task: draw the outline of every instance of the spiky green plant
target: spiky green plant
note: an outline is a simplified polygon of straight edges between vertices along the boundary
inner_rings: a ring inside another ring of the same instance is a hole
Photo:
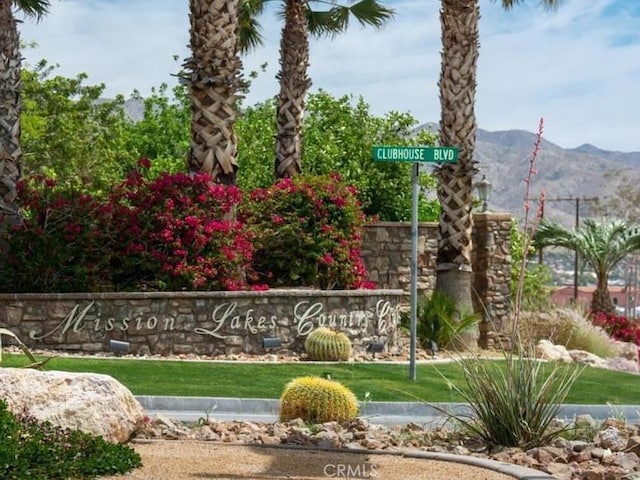
[[[469,433],[478,437],[489,444],[526,449],[547,444],[562,434],[565,429],[552,428],[552,422],[562,410],[562,406],[571,388],[586,366],[577,364],[570,369],[557,363],[553,364],[537,361],[534,350],[523,348],[521,344],[518,353],[504,352],[506,369],[501,368],[499,362],[485,360],[474,354],[460,360],[463,371],[464,387],[451,386],[469,405],[470,413],[466,415],[440,410],[455,421],[459,422]]]
[[[470,330],[480,321],[480,316],[472,312],[460,312],[453,298],[442,292],[436,291],[431,296],[421,299],[418,303],[416,316],[417,322],[417,335],[423,348],[428,349],[432,347],[431,342],[434,341],[438,346],[446,348],[451,346],[455,339],[465,332]],[[409,325],[409,312],[404,312],[401,319],[403,325]]]
[[[307,337],[305,344],[305,351],[310,360],[321,361],[345,361],[349,360],[352,351],[351,342],[347,335],[341,332],[335,331],[325,327],[319,327],[311,332]]]
[[[342,422],[353,420],[358,415],[358,403],[354,394],[346,387],[338,382],[319,377],[308,376],[296,378],[287,384],[280,399],[280,412],[279,417],[282,422],[299,418],[306,422],[321,423],[332,421]]]

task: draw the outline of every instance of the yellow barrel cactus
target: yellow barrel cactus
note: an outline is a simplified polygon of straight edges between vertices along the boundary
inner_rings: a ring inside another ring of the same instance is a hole
[[[321,361],[345,361],[349,360],[352,350],[350,339],[344,333],[332,330],[325,327],[321,327],[312,331],[308,336],[305,342],[305,351],[310,360]]]
[[[352,420],[358,416],[358,403],[354,394],[346,387],[339,382],[318,377],[310,376],[296,378],[287,384],[280,399],[280,421],[284,422],[299,418],[306,422],[321,423],[332,421],[343,422]]]

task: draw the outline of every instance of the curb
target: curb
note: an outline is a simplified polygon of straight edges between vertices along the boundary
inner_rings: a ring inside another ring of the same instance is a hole
[[[150,415],[159,414],[178,420],[193,421],[206,417],[234,420],[250,420],[274,422],[277,418],[279,409],[279,399],[259,399],[211,397],[135,396],[135,397]],[[412,422],[420,424],[442,423],[448,419],[443,411],[464,415],[471,412],[469,406],[463,403],[392,402],[372,402],[362,402],[360,415],[371,422],[392,425],[404,424]],[[622,417],[629,423],[640,423],[640,405],[582,405],[569,404],[563,405],[558,418],[565,420],[573,420],[576,416],[588,414],[596,421],[603,421],[611,417]]]

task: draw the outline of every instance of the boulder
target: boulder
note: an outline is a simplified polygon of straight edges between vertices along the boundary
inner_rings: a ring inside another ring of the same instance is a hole
[[[572,359],[568,351],[565,346],[559,345],[555,345],[547,339],[543,339],[539,341],[536,347],[536,351],[538,358],[546,360],[553,361],[572,362]]]
[[[577,363],[585,364],[600,368],[606,368],[606,361],[600,357],[587,351],[581,350],[575,350],[569,350],[568,352],[572,360]]]
[[[619,356],[627,360],[630,360],[638,362],[640,360],[640,356],[638,352],[638,346],[633,343],[627,342],[616,342],[618,347],[619,352]]]
[[[107,375],[88,373],[73,373],[57,371],[43,371],[31,369],[0,368],[0,398],[6,402],[9,409],[15,413],[24,413],[43,421],[48,421],[57,426],[81,431],[104,437],[107,441],[123,443],[128,441],[141,424],[145,415],[142,407],[129,390],[113,378]]]

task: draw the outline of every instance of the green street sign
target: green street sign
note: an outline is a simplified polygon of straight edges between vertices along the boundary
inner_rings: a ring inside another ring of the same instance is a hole
[[[378,161],[407,162],[423,162],[446,163],[456,163],[459,155],[459,149],[454,147],[431,147],[409,146],[373,146],[373,160]]]

